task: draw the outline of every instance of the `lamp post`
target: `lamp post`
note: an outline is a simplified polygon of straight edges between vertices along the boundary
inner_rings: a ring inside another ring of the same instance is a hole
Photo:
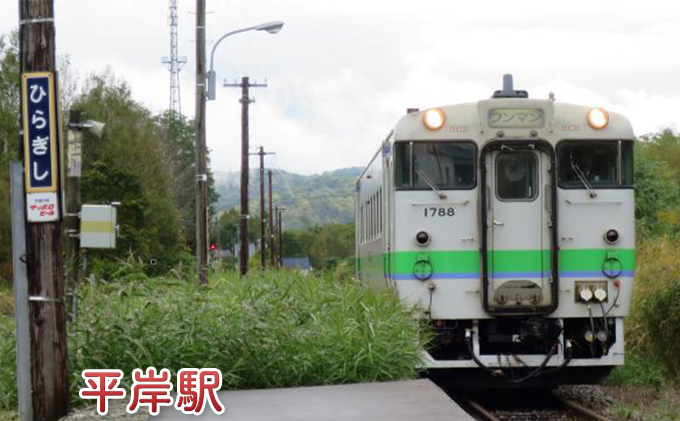
[[[285,23],[279,21],[269,22],[229,32],[219,38],[212,48],[210,56],[210,68],[206,75],[205,68],[205,0],[197,0],[197,62],[196,95],[197,154],[196,165],[198,187],[197,192],[197,242],[196,246],[199,280],[201,284],[207,284],[207,251],[208,247],[207,224],[207,151],[205,137],[205,112],[206,100],[214,100],[216,96],[216,74],[214,70],[214,56],[217,46],[226,38],[236,34],[253,30],[258,31],[265,31],[271,34],[278,33]]]
[[[274,21],[270,22],[264,23],[258,25],[229,32],[218,39],[213,46],[210,55],[210,68],[206,76],[207,80],[207,100],[216,100],[216,73],[214,70],[214,56],[217,46],[226,38],[236,34],[253,30],[258,31],[265,31],[271,34],[277,34],[282,28],[285,22],[279,21]]]
[[[69,288],[74,288],[81,276],[80,246],[79,233],[79,214],[81,210],[82,140],[82,135],[85,130],[94,134],[97,138],[101,138],[105,124],[96,121],[88,120],[82,123],[83,111],[79,110],[71,110],[69,114],[68,130],[67,135],[68,139],[67,148],[67,175],[65,185],[68,246],[67,250],[68,262],[67,266],[68,270],[67,283]]]

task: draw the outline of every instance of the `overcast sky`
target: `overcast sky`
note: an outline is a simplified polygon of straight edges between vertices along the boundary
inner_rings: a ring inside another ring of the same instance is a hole
[[[285,28],[277,35],[255,32],[240,34],[224,41],[217,49],[215,65],[219,81],[216,101],[207,102],[207,137],[214,171],[239,169],[240,127],[239,89],[222,87],[222,81],[248,76],[262,83],[266,78],[270,87],[251,91],[256,103],[251,106],[251,146],[263,146],[277,155],[267,158],[268,165],[304,174],[366,164],[394,123],[410,107],[426,107],[484,99],[501,86],[502,73],[514,73],[516,88],[528,90],[531,97],[542,98],[554,91],[558,101],[605,107],[629,116],[638,135],[670,127],[678,129],[680,118],[680,7],[674,1],[507,1],[288,0],[207,0],[207,48],[225,32],[272,20],[285,20]],[[158,113],[169,106],[169,73],[161,63],[161,56],[169,56],[168,0],[56,0],[57,53],[69,55],[81,81],[90,73],[103,71],[107,66],[130,84],[136,99]],[[179,49],[188,62],[181,74],[182,112],[194,116],[195,34],[195,0],[179,0]],[[7,34],[18,26],[17,0],[3,0],[0,9],[0,34]]]

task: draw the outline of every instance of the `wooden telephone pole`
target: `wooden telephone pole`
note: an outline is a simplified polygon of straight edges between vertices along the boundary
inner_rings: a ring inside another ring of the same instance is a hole
[[[67,361],[66,322],[66,310],[64,298],[64,279],[62,253],[62,225],[59,218],[55,221],[28,223],[26,227],[26,258],[29,300],[32,376],[32,395],[33,419],[39,421],[57,420],[68,413],[69,405],[69,391]],[[55,72],[55,47],[54,6],[52,0],[20,0],[19,6],[20,40],[20,60],[22,77],[27,72]],[[24,171],[32,171],[26,165],[29,158],[24,156]],[[57,195],[61,189],[58,180],[58,174],[53,174],[57,181]],[[55,143],[58,150],[59,144],[57,136]]]
[[[281,269],[283,266],[283,255],[282,232],[282,213],[285,209],[284,207],[280,207],[276,207],[277,220],[278,248],[278,264]]]
[[[205,112],[206,108],[205,39],[205,19],[206,11],[205,0],[196,0],[196,106],[195,117],[197,129],[196,148],[197,195],[196,202],[196,250],[198,269],[198,276],[200,284],[207,284],[207,266],[208,246],[207,223],[208,216],[207,181],[207,171],[206,126],[206,117]]]
[[[270,246],[270,260],[272,269],[276,269],[276,261],[275,257],[276,249],[275,251],[274,230],[274,223],[275,217],[273,213],[273,199],[272,188],[273,190],[272,181],[272,170],[268,170],[269,192],[269,224]]]
[[[242,106],[242,133],[241,156],[241,175],[240,198],[240,232],[239,261],[240,271],[241,275],[246,275],[248,271],[249,248],[248,233],[248,221],[249,217],[248,198],[249,170],[249,104],[254,101],[249,98],[249,87],[266,87],[267,84],[250,83],[248,77],[243,77],[241,84],[224,84],[225,87],[240,87],[242,91],[240,102]]]
[[[264,178],[265,174],[264,165],[264,155],[273,155],[273,152],[264,152],[264,149],[261,145],[258,152],[251,155],[259,155],[260,166],[259,171],[260,193],[260,214],[261,222],[260,220],[261,233],[260,238],[261,266],[261,270],[266,269],[266,229],[265,206],[265,183]],[[271,211],[270,216],[271,218]]]

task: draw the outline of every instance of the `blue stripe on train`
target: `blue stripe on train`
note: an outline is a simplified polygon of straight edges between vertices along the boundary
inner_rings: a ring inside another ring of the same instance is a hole
[[[501,273],[494,273],[492,276],[497,279],[528,278],[541,278],[541,272],[503,272]],[[429,279],[470,279],[479,278],[480,274],[477,272],[473,273],[434,273]],[[604,277],[602,271],[565,271],[560,273],[560,277],[594,277],[599,278]],[[388,274],[392,280],[413,280],[418,279],[412,274]],[[630,277],[634,277],[635,271],[631,270],[624,270],[617,276]],[[548,277],[551,273],[545,272],[542,276]]]

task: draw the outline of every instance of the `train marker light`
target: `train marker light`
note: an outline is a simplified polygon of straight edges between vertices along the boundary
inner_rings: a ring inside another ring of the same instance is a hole
[[[430,242],[430,236],[427,232],[423,231],[421,231],[417,233],[415,238],[416,242],[419,246],[425,246],[429,244]]]
[[[609,115],[607,111],[602,108],[596,107],[590,109],[587,114],[587,121],[590,127],[596,130],[600,130],[605,128],[608,124],[609,119]]]
[[[604,235],[604,237],[605,241],[609,244],[613,244],[617,243],[619,239],[619,235],[618,231],[614,229],[609,229],[611,230],[606,231]]]
[[[422,115],[423,124],[430,130],[434,131],[438,130],[442,128],[445,122],[445,116],[442,110],[437,108],[433,108],[425,111]]]

